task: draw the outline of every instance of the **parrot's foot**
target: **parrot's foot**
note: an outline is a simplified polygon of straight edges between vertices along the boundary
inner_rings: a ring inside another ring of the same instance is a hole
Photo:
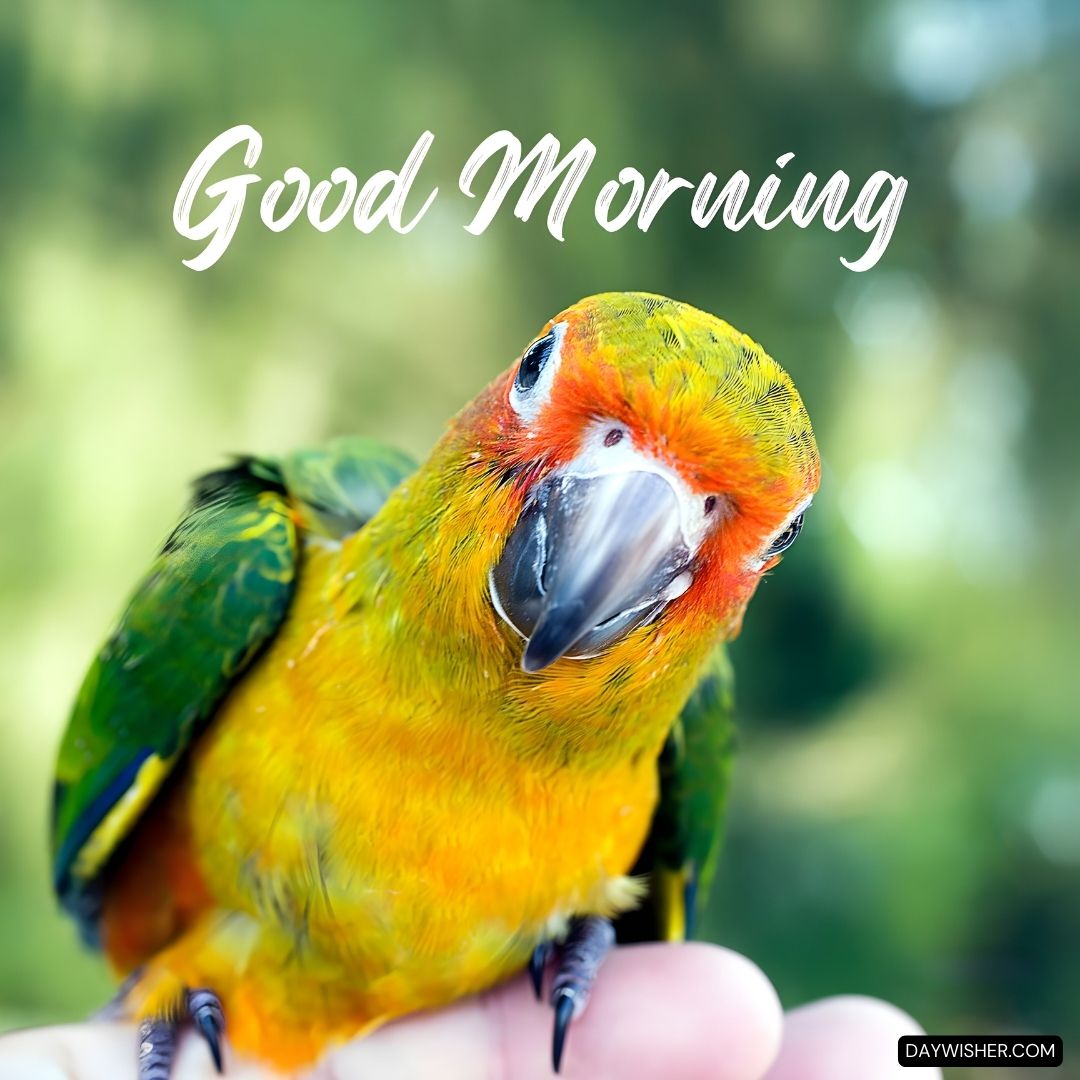
[[[615,929],[608,919],[597,916],[588,916],[575,921],[562,945],[557,947],[548,941],[535,948],[528,969],[539,1001],[541,996],[544,971],[552,954],[556,956],[555,971],[550,1000],[555,1012],[555,1019],[552,1050],[552,1062],[555,1073],[559,1072],[569,1026],[584,1010],[601,964],[615,942]]]
[[[171,1070],[180,1026],[175,1019],[148,1019],[141,1022],[138,1029],[138,1080],[168,1080]],[[223,1010],[217,995],[205,988],[187,992],[185,999],[186,1019],[191,1022],[207,1044],[217,1072],[222,1073],[222,1058],[221,1043],[224,1026]]]
[[[555,944],[550,941],[543,941],[534,949],[529,962],[529,974],[536,998],[538,1002],[542,1000],[544,975],[548,964],[555,951]]]

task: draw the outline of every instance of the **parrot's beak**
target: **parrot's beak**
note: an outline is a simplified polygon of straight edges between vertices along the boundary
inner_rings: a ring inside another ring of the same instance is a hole
[[[655,619],[667,604],[690,587],[693,546],[685,534],[679,494],[673,481],[660,471],[623,469],[586,475],[564,472],[541,482],[531,496],[490,575],[490,591],[496,611],[527,641],[521,664],[526,672],[537,672],[563,657],[584,658],[596,655],[634,629]]]

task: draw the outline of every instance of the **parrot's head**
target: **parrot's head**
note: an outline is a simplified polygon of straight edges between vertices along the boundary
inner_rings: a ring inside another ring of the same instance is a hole
[[[641,627],[715,626],[733,635],[758,581],[795,539],[820,477],[818,453],[806,410],[789,376],[756,343],[716,317],[663,297],[638,293],[613,293],[586,298],[552,319],[473,408],[473,455],[498,471],[500,485],[514,489],[502,545],[487,577],[490,600],[497,614],[526,641],[521,663],[526,672],[537,672],[561,658],[585,658],[605,653]]]

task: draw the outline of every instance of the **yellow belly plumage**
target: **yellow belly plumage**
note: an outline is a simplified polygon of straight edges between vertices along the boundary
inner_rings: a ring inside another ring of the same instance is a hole
[[[127,882],[121,867],[106,915],[106,945],[120,968],[131,966],[147,925],[159,918],[145,887],[146,867],[167,862],[174,881],[193,869],[195,899],[184,904],[181,886],[159,901],[186,909],[171,920],[176,940],[153,960],[142,986],[141,1012],[159,1012],[180,984],[210,983],[223,1000],[234,1045],[287,1067],[309,1061],[323,1046],[393,1017],[486,987],[520,969],[537,943],[561,931],[570,915],[616,912],[635,906],[642,887],[627,875],[646,835],[656,796],[656,759],[665,726],[657,723],[641,752],[547,756],[524,749],[532,744],[505,736],[505,706],[517,669],[480,672],[490,691],[480,695],[442,677],[425,679],[415,665],[388,663],[386,626],[397,620],[350,595],[337,547],[310,547],[288,622],[272,645],[220,708],[148,836],[128,860],[140,881]],[[571,711],[590,707],[570,678],[565,707]]]

